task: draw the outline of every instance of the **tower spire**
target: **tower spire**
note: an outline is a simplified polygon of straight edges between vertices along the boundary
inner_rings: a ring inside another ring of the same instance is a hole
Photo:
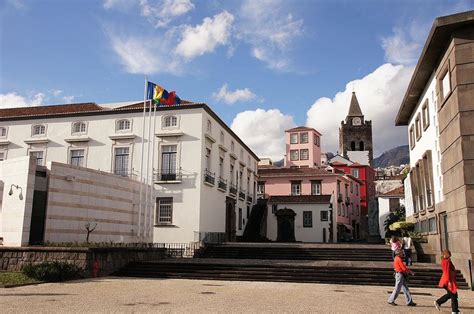
[[[357,117],[362,117],[363,115],[359,104],[357,99],[355,91],[353,91],[348,114],[347,116],[350,117],[359,116]]]

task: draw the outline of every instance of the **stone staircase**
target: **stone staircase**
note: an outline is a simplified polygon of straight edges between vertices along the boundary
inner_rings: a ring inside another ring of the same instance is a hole
[[[214,280],[287,282],[341,284],[393,286],[394,281],[390,249],[384,246],[331,244],[309,245],[238,244],[208,246],[200,258],[188,259],[170,259],[147,262],[133,262],[114,274],[118,276],[154,278],[172,278]],[[409,287],[436,287],[441,274],[439,265],[431,264],[418,264],[411,268],[416,274],[409,279]],[[468,289],[466,281],[458,270],[458,282],[461,289]]]

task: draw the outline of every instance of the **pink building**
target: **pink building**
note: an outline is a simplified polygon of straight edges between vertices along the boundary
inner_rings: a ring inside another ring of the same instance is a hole
[[[285,141],[286,145],[285,166],[288,167],[318,167],[321,163],[321,153],[320,142],[321,134],[313,128],[303,127],[297,127],[285,131]]]

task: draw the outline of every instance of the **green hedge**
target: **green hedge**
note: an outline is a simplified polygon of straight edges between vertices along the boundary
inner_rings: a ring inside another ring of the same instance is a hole
[[[45,262],[38,264],[34,264],[26,265],[22,270],[23,274],[31,278],[42,281],[55,282],[69,280],[73,279],[78,278],[81,268],[76,265],[64,262],[53,261],[55,262]]]

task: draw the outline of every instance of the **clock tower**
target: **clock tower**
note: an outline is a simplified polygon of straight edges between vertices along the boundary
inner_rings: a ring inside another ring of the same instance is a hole
[[[359,105],[355,92],[353,91],[348,114],[346,117],[345,121],[341,121],[341,126],[339,130],[339,153],[352,161],[373,166],[373,154],[372,131],[371,121],[366,121]]]

